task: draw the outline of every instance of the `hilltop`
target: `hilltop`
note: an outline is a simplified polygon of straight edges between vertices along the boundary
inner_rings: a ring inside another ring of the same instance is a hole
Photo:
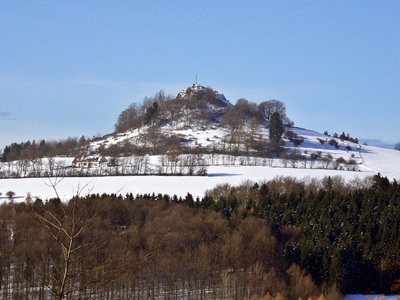
[[[211,87],[206,87],[201,85],[196,82],[192,86],[185,89],[178,93],[175,99],[182,99],[200,101],[205,100],[216,104],[223,107],[232,104],[226,99],[225,95]]]
[[[344,133],[332,135],[298,127],[286,116],[284,103],[273,99],[256,105],[242,98],[233,106],[223,94],[209,87],[194,84],[174,97],[166,96],[162,91],[150,98],[146,98],[142,105],[132,104],[119,116],[115,133],[91,139],[69,139],[54,144],[47,142],[16,144],[11,146],[8,158],[0,164],[0,174],[2,178],[31,177],[27,179],[0,181],[0,191],[4,196],[7,191],[14,191],[18,197],[24,197],[28,191],[34,196],[46,198],[54,192],[43,182],[43,177],[53,177],[64,178],[59,186],[62,195],[68,198],[88,182],[91,190],[98,192],[151,192],[184,195],[189,192],[202,197],[206,190],[223,183],[238,184],[245,180],[259,181],[271,179],[277,176],[293,176],[297,178],[321,178],[325,176],[339,176],[346,180],[365,180],[378,173],[391,179],[400,179],[400,151],[386,149],[359,144],[357,139]],[[274,110],[280,112],[283,130],[278,143],[271,139],[271,116]],[[97,164],[73,166],[76,157],[83,161],[86,157],[102,163]],[[171,175],[203,175],[200,177],[176,177]],[[154,175],[169,175],[160,179]],[[133,179],[124,175],[136,175]],[[138,175],[153,175],[148,177]]]
[[[385,168],[370,168],[364,160],[363,153],[369,153],[368,146],[359,144],[358,139],[344,133],[340,134],[319,133],[312,130],[294,126],[294,122],[287,116],[285,104],[277,99],[256,103],[240,98],[234,106],[221,92],[209,87],[202,86],[196,82],[174,96],[167,95],[161,90],[152,97],[146,97],[142,103],[131,103],[118,117],[114,132],[101,137],[76,139],[71,138],[58,142],[35,141],[12,145],[6,148],[3,154],[3,163],[0,167],[0,176],[4,178],[15,177],[41,177],[55,174],[59,176],[118,175],[176,174],[183,175],[205,175],[210,167],[223,165],[262,166],[298,169],[319,169],[362,172],[376,170],[386,174]],[[89,160],[102,161],[101,165],[97,163],[90,163]],[[400,152],[393,150],[392,154],[396,157]],[[78,157],[82,164],[73,163]],[[274,114],[278,119],[273,120]]]

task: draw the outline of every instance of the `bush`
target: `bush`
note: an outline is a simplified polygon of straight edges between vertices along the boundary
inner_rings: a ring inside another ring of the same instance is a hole
[[[291,130],[289,130],[285,132],[284,137],[289,140],[292,141],[293,139],[297,139],[298,138],[298,134]]]
[[[336,159],[336,161],[339,165],[340,164],[346,163],[346,160],[342,157],[340,157]]]
[[[339,144],[337,140],[336,139],[332,139],[329,141],[329,145],[331,145],[335,147],[337,150],[339,148]]]
[[[304,142],[304,138],[302,137],[300,137],[297,139],[292,140],[293,143],[295,147],[299,146]]]
[[[284,137],[294,144],[295,148],[296,147],[302,144],[304,140],[304,137],[298,136],[298,134],[290,130],[288,130],[287,132],[286,130]]]

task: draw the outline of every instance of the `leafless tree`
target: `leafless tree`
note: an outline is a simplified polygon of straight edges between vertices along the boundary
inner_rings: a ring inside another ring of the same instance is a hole
[[[226,127],[229,131],[229,143],[235,145],[235,152],[237,152],[239,145],[240,145],[243,131],[244,120],[237,110],[233,107],[227,107],[221,123],[221,127],[222,126]]]
[[[77,195],[66,204],[62,203],[56,204],[59,208],[55,210],[48,209],[44,206],[31,206],[30,214],[47,232],[51,238],[59,248],[61,259],[58,259],[56,253],[45,258],[50,259],[50,263],[44,262],[47,272],[51,277],[46,285],[56,299],[68,299],[77,294],[84,299],[90,299],[97,295],[98,291],[116,280],[131,274],[132,270],[137,268],[138,264],[152,255],[153,250],[139,256],[133,252],[119,252],[118,247],[112,250],[115,255],[109,253],[105,260],[100,253],[104,253],[105,245],[117,244],[125,239],[123,231],[119,236],[110,236],[106,231],[101,234],[94,234],[100,229],[97,224],[100,215],[104,213],[111,202],[107,201],[98,209],[94,211],[89,209],[87,202],[81,200],[78,196],[89,184],[77,188]],[[57,186],[63,179],[49,179],[50,184],[58,197]],[[96,262],[87,264],[92,259]],[[76,281],[77,277],[82,280]]]
[[[248,122],[251,118],[256,118],[258,113],[257,107],[256,103],[251,102],[244,98],[239,98],[241,99],[238,99],[234,107],[242,117],[244,121],[244,122]]]
[[[152,148],[152,149],[155,153],[159,144],[159,143],[163,136],[160,129],[160,126],[156,125],[155,125],[148,127],[147,134],[148,140],[150,141]]]
[[[324,166],[325,170],[326,168],[327,170],[332,162],[333,158],[331,154],[330,153],[328,154],[322,158],[323,161],[325,165]]]
[[[293,126],[293,122],[287,117],[286,112],[286,107],[284,103],[282,101],[278,100],[269,100],[267,101],[261,102],[258,106],[258,110],[261,116],[263,116],[264,119],[268,124],[271,120],[271,118],[274,113],[278,113],[281,117],[282,121],[285,126]]]

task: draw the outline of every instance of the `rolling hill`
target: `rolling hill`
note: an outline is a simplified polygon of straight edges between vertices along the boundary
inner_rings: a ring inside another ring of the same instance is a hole
[[[367,180],[377,173],[387,177],[391,180],[400,179],[400,152],[377,147],[351,144],[351,150],[346,149],[347,143],[343,142],[339,149],[326,144],[321,144],[320,139],[327,138],[323,134],[300,128],[293,128],[297,133],[306,139],[297,150],[302,152],[315,153],[321,152],[323,156],[330,154],[333,161],[341,157],[348,158],[352,157],[357,161],[356,165],[352,165],[350,170],[344,167],[340,169],[327,168],[321,163],[305,166],[299,161],[294,167],[290,164],[285,165],[280,159],[274,159],[254,165],[257,158],[248,159],[238,156],[228,162],[227,157],[220,157],[214,160],[214,164],[207,167],[207,176],[163,176],[155,175],[83,177],[0,179],[0,191],[6,201],[5,194],[9,191],[14,191],[16,199],[23,200],[29,194],[33,198],[38,197],[44,199],[56,196],[51,184],[56,183],[57,191],[61,198],[68,199],[77,194],[84,195],[92,193],[119,193],[123,194],[130,193],[137,194],[150,193],[184,196],[189,193],[196,197],[203,197],[206,191],[218,185],[223,184],[237,185],[247,180],[258,182],[272,179],[277,176],[290,176],[299,179],[320,179],[326,176],[340,176],[345,180],[356,184]],[[208,142],[206,137],[214,137],[216,132],[211,131],[191,131],[190,135],[194,137],[192,143]],[[148,158],[153,168],[157,168],[161,158],[160,154]],[[120,139],[130,137],[126,135],[109,138],[109,143],[116,142]],[[73,158],[61,158],[67,163],[71,162]],[[134,130],[131,136],[135,136]]]
[[[307,129],[298,127],[287,127],[283,137],[282,152],[279,156],[267,152],[269,136],[268,123],[258,123],[253,127],[246,114],[234,114],[229,123],[224,120],[228,110],[235,112],[238,108],[232,105],[223,94],[211,88],[202,86],[197,83],[181,92],[173,99],[163,99],[152,102],[144,109],[138,126],[88,141],[85,145],[84,155],[101,155],[107,158],[108,163],[106,167],[81,169],[72,168],[73,156],[44,157],[40,159],[40,167],[35,166],[33,161],[13,161],[0,164],[0,173],[4,179],[0,179],[0,192],[3,200],[8,191],[15,192],[15,199],[25,199],[27,195],[44,199],[55,196],[54,183],[61,198],[68,199],[77,194],[101,193],[131,193],[135,194],[158,193],[183,196],[189,193],[197,197],[203,197],[205,192],[219,184],[228,184],[235,185],[247,180],[258,182],[271,179],[277,176],[291,176],[299,179],[320,178],[327,176],[341,176],[344,180],[359,183],[378,173],[392,180],[400,178],[400,151],[359,144],[352,139],[333,137]],[[4,174],[10,174],[18,171],[18,179],[7,178]],[[244,121],[234,128],[239,115]],[[255,110],[247,115],[257,115]],[[32,176],[34,170],[40,176]],[[181,176],[186,174],[203,176]],[[253,106],[247,103],[249,108]]]

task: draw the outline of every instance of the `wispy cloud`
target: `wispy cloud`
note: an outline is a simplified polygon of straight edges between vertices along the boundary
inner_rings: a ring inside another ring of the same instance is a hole
[[[15,120],[15,116],[10,112],[8,112],[0,111],[0,120],[2,119],[11,120]]]

